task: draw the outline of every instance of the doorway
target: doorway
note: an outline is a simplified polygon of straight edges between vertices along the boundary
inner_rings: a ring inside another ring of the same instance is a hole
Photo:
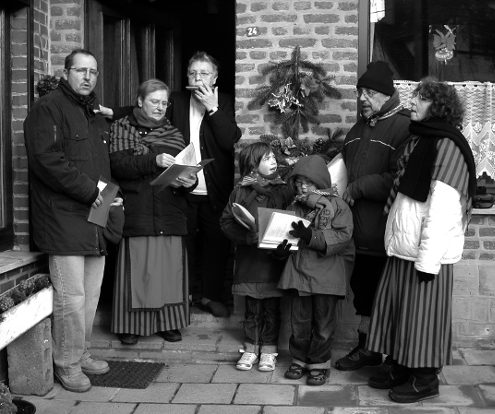
[[[114,108],[134,104],[136,90],[139,84],[147,79],[156,77],[164,81],[173,91],[182,89],[187,83],[186,73],[189,58],[199,49],[215,57],[219,63],[220,69],[217,85],[220,91],[235,95],[235,0],[192,0],[170,1],[142,0],[88,0],[86,4],[85,45],[97,58],[101,74],[95,91],[103,105]],[[117,246],[111,245],[107,259],[99,308],[110,309],[112,297]]]

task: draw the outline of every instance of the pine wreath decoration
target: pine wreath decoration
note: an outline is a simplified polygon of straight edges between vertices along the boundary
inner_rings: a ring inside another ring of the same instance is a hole
[[[269,85],[265,85],[258,88],[254,98],[248,103],[248,109],[253,109],[267,104],[270,110],[275,111],[275,123],[281,125],[281,130],[284,137],[298,140],[300,127],[306,133],[309,129],[309,124],[319,124],[319,113],[318,104],[322,102],[325,97],[334,98],[341,98],[341,93],[329,83],[335,79],[333,75],[328,76],[325,70],[321,64],[316,64],[301,58],[300,46],[298,45],[294,49],[289,60],[270,64],[262,70],[261,74],[269,79]]]

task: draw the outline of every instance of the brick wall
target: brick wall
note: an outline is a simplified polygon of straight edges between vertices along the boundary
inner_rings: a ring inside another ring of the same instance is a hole
[[[27,159],[24,145],[23,128],[23,122],[27,114],[29,97],[28,92],[28,73],[27,68],[28,50],[27,39],[28,15],[27,8],[24,8],[11,15],[11,64],[12,116],[11,123],[13,186],[14,230],[15,234],[14,245],[16,249],[27,250],[29,243],[29,222],[28,218],[29,206],[28,194]]]
[[[257,87],[268,82],[260,76],[260,69],[269,62],[278,62],[289,58],[292,50],[296,45],[300,45],[302,58],[323,64],[328,73],[335,75],[335,84],[344,96],[339,100],[325,99],[320,108],[320,115],[322,122],[319,126],[313,126],[307,136],[311,137],[326,136],[327,128],[348,130],[356,120],[356,103],[354,92],[357,76],[358,17],[357,12],[358,1],[316,0],[297,1],[293,0],[265,1],[253,0],[238,0],[236,11],[237,15],[236,32],[237,39],[236,72],[236,107],[237,121],[243,132],[243,139],[253,139],[264,133],[279,133],[277,129],[272,128],[266,107],[256,110],[248,110],[247,105]],[[248,37],[248,29],[255,27],[258,36]]]
[[[495,230],[495,215],[474,214],[467,230],[462,260],[454,266],[453,328],[454,338],[454,343],[459,346],[470,346],[495,348]]]
[[[64,59],[73,49],[83,47],[84,33],[84,0],[50,0],[50,29],[51,55],[50,59],[51,69],[51,73],[60,78],[64,65]]]

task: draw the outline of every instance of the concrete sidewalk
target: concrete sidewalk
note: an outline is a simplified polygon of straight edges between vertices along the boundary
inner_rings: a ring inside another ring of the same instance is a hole
[[[440,397],[413,404],[397,404],[390,401],[387,396],[388,390],[375,390],[366,385],[368,377],[374,373],[377,368],[368,368],[353,372],[343,372],[333,369],[326,385],[318,387],[305,386],[305,378],[298,381],[287,380],[282,376],[290,361],[286,353],[280,357],[275,371],[270,373],[259,372],[255,368],[248,372],[237,371],[234,366],[240,341],[240,330],[216,330],[192,327],[183,331],[184,341],[174,344],[168,343],[156,336],[144,339],[135,347],[123,347],[116,338],[100,329],[95,330],[92,353],[109,358],[162,360],[167,365],[152,384],[146,390],[94,387],[87,393],[71,393],[61,388],[58,383],[45,397],[23,396],[37,406],[36,414],[222,414],[226,413],[243,414],[410,414],[418,412],[424,414],[482,414],[495,413],[495,350],[461,349],[454,351],[454,365],[445,367],[441,375]],[[348,349],[335,349],[334,360],[345,354]]]

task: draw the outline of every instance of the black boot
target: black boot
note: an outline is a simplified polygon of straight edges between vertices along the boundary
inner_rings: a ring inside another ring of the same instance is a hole
[[[396,402],[403,403],[412,403],[435,397],[439,395],[439,381],[437,375],[437,368],[410,368],[411,375],[406,383],[393,387],[389,392],[390,399]]]
[[[389,357],[387,358],[377,375],[370,377],[368,381],[368,385],[373,388],[380,389],[389,389],[399,385],[403,384],[408,381],[410,375],[410,371],[407,367],[400,365]]]
[[[359,338],[357,346],[348,354],[335,362],[335,368],[344,371],[349,371],[356,370],[365,366],[376,366],[382,364],[382,354],[377,352],[370,351],[365,348],[367,334],[358,331]]]

